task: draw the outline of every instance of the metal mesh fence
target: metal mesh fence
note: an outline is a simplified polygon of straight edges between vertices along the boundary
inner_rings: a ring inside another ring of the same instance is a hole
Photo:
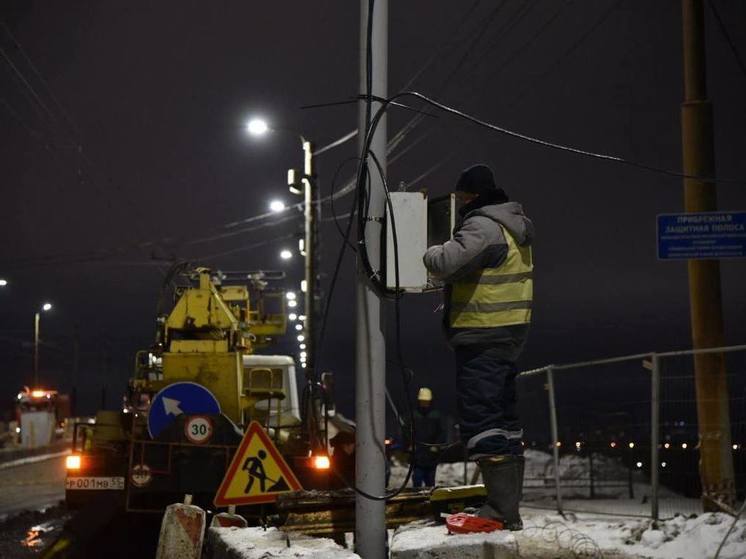
[[[676,515],[702,512],[699,460],[697,403],[693,351],[656,354],[644,354],[558,366],[550,366],[522,373],[519,382],[521,413],[524,419],[527,460],[524,503],[578,512],[610,513],[667,518]],[[725,433],[730,429],[729,451],[733,460],[737,498],[742,500],[746,488],[746,347],[737,346],[722,354],[725,361],[729,392],[729,413],[716,431]]]
[[[702,511],[700,497],[702,490],[698,468],[699,456],[699,442],[696,389],[693,354],[677,355],[661,355],[659,359],[660,377],[660,445],[659,449],[661,498],[660,503],[660,513],[663,518],[677,512],[688,513]],[[746,441],[746,350],[723,353],[729,396],[729,425],[720,424],[718,428],[725,437],[730,429],[730,444],[737,495],[743,496],[746,489],[746,451],[743,446]]]

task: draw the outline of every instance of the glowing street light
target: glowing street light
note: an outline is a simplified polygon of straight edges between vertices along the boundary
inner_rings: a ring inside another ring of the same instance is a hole
[[[286,298],[289,300],[294,300],[296,299],[296,295],[295,292],[290,291],[286,293]]]
[[[305,340],[305,336],[301,334],[297,336],[297,340],[300,342],[306,341]]]
[[[288,260],[292,258],[293,255],[291,251],[287,249],[283,249],[280,253],[280,258],[284,260]]]
[[[300,324],[296,324],[295,328],[297,331],[301,331],[303,330],[303,326]]]
[[[305,343],[301,343],[300,345],[299,343],[299,347],[301,350],[305,350],[306,349],[306,345]]]
[[[293,308],[295,308],[297,305],[297,301],[295,300],[291,300],[287,302],[288,307]]]
[[[47,302],[42,305],[42,310],[44,311],[48,311],[52,309],[53,307],[53,305],[52,304]]]
[[[298,315],[295,313],[290,313],[288,316],[288,317],[290,321],[294,321],[298,319]]]
[[[8,285],[8,281],[6,279],[0,278],[0,287],[4,287]]]
[[[247,122],[246,128],[249,133],[254,136],[261,136],[269,131],[269,127],[266,121],[260,118],[252,118]]]
[[[272,212],[278,213],[283,211],[287,208],[286,207],[285,203],[281,200],[275,199],[270,202],[269,207]]]

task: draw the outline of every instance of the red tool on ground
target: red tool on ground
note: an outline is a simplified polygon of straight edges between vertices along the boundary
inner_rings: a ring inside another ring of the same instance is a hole
[[[446,516],[446,525],[449,533],[462,534],[492,532],[498,530],[502,530],[504,526],[502,522],[495,520],[480,517],[470,514],[462,512]]]

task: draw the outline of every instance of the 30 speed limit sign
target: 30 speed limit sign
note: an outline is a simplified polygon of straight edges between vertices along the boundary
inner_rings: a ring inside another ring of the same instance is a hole
[[[185,434],[188,440],[195,444],[205,444],[211,440],[214,431],[212,419],[209,416],[190,416],[185,423]]]

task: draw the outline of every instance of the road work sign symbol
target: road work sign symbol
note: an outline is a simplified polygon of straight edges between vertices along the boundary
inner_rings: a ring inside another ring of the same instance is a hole
[[[258,422],[252,421],[230,465],[214,499],[215,506],[244,505],[274,502],[279,494],[294,491],[302,490],[301,485],[271,440]]]
[[[151,437],[155,438],[180,415],[217,414],[221,413],[219,402],[209,390],[201,385],[193,382],[179,382],[170,385],[159,391],[153,399],[148,412],[148,429]]]

